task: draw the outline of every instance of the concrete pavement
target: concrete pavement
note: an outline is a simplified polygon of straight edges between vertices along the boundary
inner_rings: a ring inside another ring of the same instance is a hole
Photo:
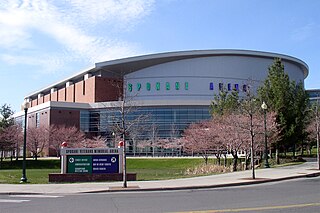
[[[132,181],[128,182],[128,188],[122,188],[122,182],[75,183],[71,184],[0,184],[0,194],[64,194],[85,193],[102,192],[125,191],[141,191],[164,190],[194,189],[201,188],[214,188],[230,186],[246,185],[285,180],[291,179],[316,176],[320,176],[320,170],[316,169],[316,162],[307,162],[299,165],[275,168],[261,169],[256,169],[256,179],[252,179],[252,170],[215,175],[189,178],[155,181]]]

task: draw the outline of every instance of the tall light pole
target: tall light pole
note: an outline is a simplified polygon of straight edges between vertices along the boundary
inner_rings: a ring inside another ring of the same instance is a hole
[[[25,99],[22,105],[22,107],[24,110],[24,133],[23,150],[23,158],[22,171],[22,175],[20,183],[25,183],[27,182],[26,171],[26,146],[27,126],[27,112],[29,107],[29,103],[28,100]]]
[[[270,168],[270,166],[268,162],[268,154],[267,139],[267,132],[266,117],[267,105],[264,101],[261,106],[262,110],[263,108],[264,114],[264,136],[265,150],[265,154],[264,152],[265,158],[265,163],[264,167],[266,168]]]
[[[317,161],[319,171],[320,169],[320,157],[319,138],[320,137],[319,134],[320,134],[319,131],[319,95],[318,97],[316,107],[316,131],[317,147]]]
[[[125,102],[123,99],[121,107],[121,113],[122,127],[122,131],[123,149],[123,181],[123,188],[127,188],[127,173],[126,156],[126,127],[124,107],[125,107]]]

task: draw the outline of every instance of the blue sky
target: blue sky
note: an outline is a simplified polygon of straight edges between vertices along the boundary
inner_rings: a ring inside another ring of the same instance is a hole
[[[309,75],[305,81],[306,89],[320,88],[320,1],[316,0],[209,0],[59,0],[0,0],[0,104],[9,103],[14,111],[19,111],[24,97],[30,93],[94,65],[94,63],[119,58],[154,53],[185,50],[212,49],[241,49],[256,50],[280,53],[299,58],[309,65]]]

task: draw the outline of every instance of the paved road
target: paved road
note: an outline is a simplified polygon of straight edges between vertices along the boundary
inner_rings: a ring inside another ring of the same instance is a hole
[[[177,191],[141,192],[119,192],[107,193],[48,195],[17,195],[13,196],[7,195],[0,195],[0,212],[2,213],[57,212],[63,212],[74,213],[87,212],[91,213],[98,212],[186,212],[194,211],[215,212],[297,212],[320,213],[320,177],[313,178],[306,178],[280,182],[238,187],[230,187],[215,189],[189,190]]]

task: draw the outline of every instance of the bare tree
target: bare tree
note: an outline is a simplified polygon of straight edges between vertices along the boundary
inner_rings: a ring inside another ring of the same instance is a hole
[[[121,135],[121,138],[123,142],[123,188],[127,188],[127,171],[126,156],[127,140],[130,136],[130,132],[135,130],[139,124],[143,123],[147,120],[149,116],[141,113],[136,113],[138,109],[136,104],[133,99],[137,94],[133,96],[128,96],[127,92],[128,87],[127,86],[127,80],[125,76],[123,78],[123,85],[118,84],[113,86],[119,87],[119,92],[122,96],[121,101],[117,101],[112,104],[114,108],[117,112],[113,117],[113,127],[112,125],[113,130],[117,135]],[[118,114],[119,116],[115,115]]]
[[[22,130],[22,129],[20,126],[16,125],[12,125],[7,127],[6,127],[1,130],[0,131],[0,143],[1,157],[1,161],[2,161],[4,154],[4,152],[10,152],[11,159],[11,161],[14,155],[16,156],[16,160],[18,160],[19,152],[23,137]]]
[[[48,143],[49,141],[49,133],[47,129],[43,127],[35,128],[35,127],[33,128],[28,128],[27,139],[27,149],[31,152],[36,161],[38,156],[41,153]]]
[[[213,150],[215,146],[214,143],[217,139],[219,137],[215,134],[211,134],[210,123],[207,121],[206,121],[198,123],[192,124],[184,131],[183,136],[183,146],[185,150],[193,155],[194,154],[200,154],[203,158],[206,164],[208,163],[208,159]]]
[[[95,136],[91,138],[86,138],[83,142],[82,144],[81,142],[81,147],[86,148],[99,148],[106,147],[106,138],[101,136]]]
[[[82,147],[86,147],[85,142],[85,137],[84,133],[79,130],[79,129],[75,127],[57,126],[53,125],[48,129],[49,135],[49,147],[55,151],[58,158],[60,155],[61,142],[67,142],[68,146],[71,147],[77,147],[81,148]]]

